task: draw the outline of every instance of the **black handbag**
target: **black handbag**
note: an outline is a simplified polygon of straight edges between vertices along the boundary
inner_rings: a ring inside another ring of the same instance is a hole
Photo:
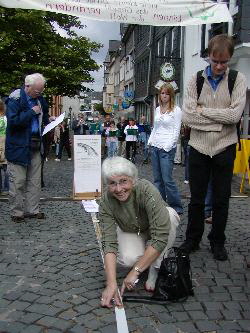
[[[181,301],[185,301],[188,297],[194,295],[191,277],[192,277],[190,266],[190,262],[188,254],[184,253],[180,249],[176,248],[172,248],[172,249],[168,256],[162,260],[155,286],[155,290],[152,297],[144,296],[124,296],[122,301],[129,302],[136,302],[140,303],[143,302],[148,303],[165,304],[170,301],[173,302]]]

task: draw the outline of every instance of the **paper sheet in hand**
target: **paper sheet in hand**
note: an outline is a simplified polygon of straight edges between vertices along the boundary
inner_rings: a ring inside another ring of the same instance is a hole
[[[63,121],[63,120],[65,116],[65,112],[62,114],[53,121],[50,123],[45,127],[42,135],[44,135],[54,128]]]
[[[99,206],[96,202],[95,200],[82,200],[82,204],[86,212],[93,213],[98,212],[99,210]]]

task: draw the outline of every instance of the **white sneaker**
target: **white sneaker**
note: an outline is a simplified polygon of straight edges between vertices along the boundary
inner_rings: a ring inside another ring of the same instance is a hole
[[[73,159],[69,158],[68,157],[68,161],[71,161]]]
[[[55,161],[60,162],[60,159],[57,159],[56,157]]]
[[[188,180],[184,180],[184,184],[189,184],[189,181]]]

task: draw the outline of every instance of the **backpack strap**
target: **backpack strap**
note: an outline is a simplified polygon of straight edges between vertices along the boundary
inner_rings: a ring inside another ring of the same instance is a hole
[[[231,69],[229,70],[228,79],[228,88],[230,96],[231,97],[233,89],[234,89],[234,85],[238,74],[238,71]]]
[[[228,88],[230,96],[231,98],[234,87],[235,82],[237,78],[238,72],[238,71],[231,69],[229,70],[228,79]],[[241,147],[240,134],[241,134],[240,132],[241,120],[239,120],[239,121],[236,125],[237,134],[238,140],[238,150],[241,151]]]
[[[197,72],[196,84],[197,90],[197,100],[199,99],[202,89],[204,82],[204,78],[202,74],[203,74],[203,70],[201,70]]]

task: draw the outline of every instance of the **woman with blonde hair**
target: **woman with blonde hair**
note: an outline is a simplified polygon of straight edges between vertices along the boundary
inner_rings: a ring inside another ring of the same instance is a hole
[[[172,174],[177,143],[180,132],[182,111],[175,103],[175,93],[171,84],[166,83],[161,86],[159,93],[159,106],[155,109],[154,123],[154,127],[150,136],[148,143],[152,148],[151,151],[151,156],[153,172],[154,183],[160,192],[163,199],[168,202],[169,206],[175,209],[178,214],[183,214],[183,209],[179,192],[173,179]]]

